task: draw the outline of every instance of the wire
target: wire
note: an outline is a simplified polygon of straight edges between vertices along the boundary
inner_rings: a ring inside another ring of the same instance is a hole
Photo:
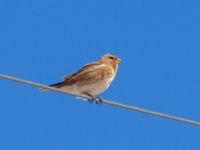
[[[109,105],[110,105],[127,109],[135,111],[140,112],[151,115],[156,116],[163,118],[164,118],[177,121],[179,122],[183,122],[184,123],[193,125],[198,126],[200,127],[200,122],[187,119],[170,115],[157,112],[145,109],[138,107],[128,105],[119,103],[104,99],[100,98],[102,99],[102,103]],[[36,87],[53,91],[58,92],[65,94],[67,94],[73,96],[79,97],[85,99],[90,100],[90,98],[88,97],[81,96],[69,93],[60,89],[48,86],[46,86],[42,84],[37,83],[26,80],[25,80],[18,78],[2,74],[0,74],[0,78],[3,78],[9,80],[15,81],[21,83],[30,85]],[[95,101],[97,102],[100,100],[97,98],[95,98]]]

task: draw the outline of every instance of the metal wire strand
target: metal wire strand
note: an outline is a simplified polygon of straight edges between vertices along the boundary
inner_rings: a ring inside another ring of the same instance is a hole
[[[117,107],[123,108],[126,109],[143,113],[168,119],[173,120],[184,123],[193,125],[198,126],[200,127],[200,122],[187,119],[170,115],[145,109],[138,107],[128,105],[120,103],[115,102],[101,98],[103,104],[111,105]],[[90,100],[90,98],[82,96],[72,94],[57,88],[52,87],[41,84],[34,82],[26,80],[25,80],[18,78],[3,74],[0,74],[0,78],[4,78],[5,79],[14,81],[25,84],[40,88],[49,90],[66,94],[73,96],[79,97],[85,99]],[[97,102],[100,100],[97,98],[94,100]]]

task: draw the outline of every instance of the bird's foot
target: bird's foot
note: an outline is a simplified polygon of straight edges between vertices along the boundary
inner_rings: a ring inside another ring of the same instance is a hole
[[[96,101],[96,97],[94,96],[90,96],[91,98],[87,100],[89,101],[87,102],[92,103]]]
[[[103,103],[103,99],[99,97],[96,97],[96,104],[102,104]]]
[[[96,104],[102,104],[103,100],[99,97],[94,96],[88,93],[83,93],[86,95],[90,97],[90,99],[88,99],[88,102],[91,103],[96,102]]]
[[[90,94],[85,92],[84,94],[90,97],[88,100],[89,103],[94,103],[92,102],[96,101],[96,97]]]

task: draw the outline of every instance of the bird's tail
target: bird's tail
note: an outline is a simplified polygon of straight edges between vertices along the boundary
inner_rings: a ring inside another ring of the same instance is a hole
[[[61,88],[64,84],[64,82],[60,82],[58,83],[57,83],[49,85],[50,87]],[[47,91],[49,89],[41,88],[40,87],[40,91]]]

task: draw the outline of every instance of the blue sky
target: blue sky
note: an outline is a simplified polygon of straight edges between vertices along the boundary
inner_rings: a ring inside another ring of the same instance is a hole
[[[100,96],[104,98],[165,113],[200,121],[200,73],[199,69],[200,61],[200,47],[199,43],[200,37],[200,2],[196,0],[172,0],[164,1],[154,0],[150,1],[146,0],[72,0],[0,0],[0,16],[1,20],[0,27],[0,72],[45,84],[50,84],[60,81],[67,74],[76,70],[86,63],[95,60],[106,53],[112,52],[122,59],[116,79],[108,90]],[[112,149],[119,150],[123,149],[154,150],[183,150],[200,149],[199,140],[200,128],[185,124],[105,105],[97,105],[78,100],[70,96],[52,92],[39,92],[37,88],[0,79],[0,86],[1,91],[0,98],[0,149],[5,150],[53,150],[76,149],[97,150]]]

